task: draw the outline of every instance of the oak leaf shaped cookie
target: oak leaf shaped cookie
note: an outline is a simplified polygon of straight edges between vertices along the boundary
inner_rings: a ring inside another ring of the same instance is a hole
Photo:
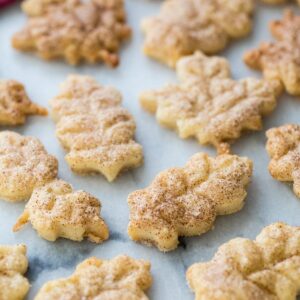
[[[31,102],[25,90],[24,86],[20,83],[14,80],[0,80],[0,125],[19,125],[24,124],[27,116],[30,115],[47,115],[47,110],[38,105]]]
[[[136,126],[133,118],[127,110],[121,107],[121,95],[117,90],[111,87],[104,87],[99,85],[93,78],[86,76],[72,75],[62,84],[60,94],[51,101],[52,113],[53,118],[57,123],[56,135],[63,146],[68,152],[66,159],[72,170],[79,173],[100,172],[110,181],[114,180],[121,170],[136,167],[142,163],[143,157],[142,147],[133,140]]]
[[[89,0],[85,1],[81,0],[47,1],[43,0],[26,0],[23,6],[24,11],[29,15],[28,21],[24,28],[13,36],[12,41],[12,45],[17,49],[24,51],[34,51],[42,58],[47,60],[58,58],[65,58],[68,63],[74,65],[84,61],[90,63],[95,63],[102,61],[111,66],[117,66],[119,62],[119,58],[117,53],[123,41],[127,40],[131,34],[131,30],[126,24],[126,17],[123,0]]]
[[[34,300],[48,300],[52,299],[63,300],[88,299],[103,300],[147,300],[148,298],[144,292],[151,286],[152,280],[150,272],[150,263],[146,261],[133,259],[127,256],[123,255],[109,260],[102,260],[94,257],[87,259],[78,265],[73,275],[65,279],[60,279],[51,281],[45,284],[38,293]]]
[[[270,29],[272,34],[276,40],[275,42],[264,42],[256,49],[248,51],[245,55],[244,58],[245,63],[252,68],[260,70],[263,72],[265,78],[269,80],[277,80],[286,91],[292,95],[300,95],[300,51],[298,50],[300,46],[300,16],[295,15],[291,10],[286,11],[282,20],[272,21],[270,24]]]
[[[260,130],[262,127],[262,116],[269,114],[273,111],[276,105],[276,97],[278,92],[278,86],[276,82],[270,82],[253,78],[248,78],[237,81],[230,78],[230,68],[227,60],[219,57],[208,57],[198,51],[193,55],[180,59],[177,65],[177,72],[180,82],[179,84],[170,84],[160,90],[141,93],[140,99],[141,105],[148,111],[155,114],[159,123],[169,128],[177,130],[180,138],[196,137],[200,144],[211,144],[218,148],[222,152],[222,146],[227,142],[239,138],[243,130]]]
[[[56,178],[58,169],[58,163],[55,157],[47,153],[44,147],[38,139],[30,136],[22,136],[17,133],[9,131],[2,131],[0,134],[0,199],[15,202],[29,199],[34,189]]]
[[[142,29],[145,34],[146,38],[144,45],[144,53],[172,67],[174,67],[178,59],[184,56],[192,54],[196,51],[200,50],[208,54],[216,53],[224,49],[230,39],[237,39],[248,35],[252,28],[252,22],[251,17],[254,7],[254,0],[187,0],[169,0],[163,2],[160,12],[157,16],[146,18],[142,23]]]
[[[216,158],[210,157],[206,154],[202,153],[198,153],[191,158],[183,168],[172,168],[165,171],[161,172],[147,188],[133,192],[129,195],[128,200],[130,211],[130,221],[128,227],[128,233],[131,239],[150,245],[155,245],[160,251],[169,251],[175,249],[178,243],[178,236],[191,236],[200,235],[211,229],[217,215],[232,214],[242,209],[247,194],[245,189],[250,180],[252,173],[252,162],[247,158],[226,154],[217,156]]]
[[[26,255],[26,246],[24,245],[6,246],[0,245],[0,300],[20,300],[24,299],[29,290],[30,285],[27,279],[23,276],[27,269],[28,265],[28,261]]]
[[[107,239],[109,235],[108,227],[100,216],[101,203],[94,197],[88,193],[83,191],[73,191],[72,186],[66,182],[61,180],[55,180],[43,186],[35,189],[29,201],[26,205],[24,212],[19,218],[14,227],[14,231],[20,230],[26,223],[30,221],[34,229],[36,229],[39,235],[49,241],[55,241],[58,237],[62,237],[76,241],[81,241],[86,236],[91,242],[100,243]]]
[[[273,177],[278,180],[281,181],[293,182],[293,188],[296,195],[300,198],[300,126],[295,124],[287,124],[277,128],[273,128],[268,130],[266,134],[268,139],[267,141],[266,148],[271,160],[269,164],[269,171],[272,176]]]
[[[187,281],[196,294],[196,299],[206,300],[228,300],[252,300],[256,299],[273,300],[278,299],[295,300],[300,290],[300,227],[295,227],[280,223],[275,223],[264,228],[254,241],[243,238],[236,238],[222,245],[218,250],[211,261],[192,265],[187,272]]]

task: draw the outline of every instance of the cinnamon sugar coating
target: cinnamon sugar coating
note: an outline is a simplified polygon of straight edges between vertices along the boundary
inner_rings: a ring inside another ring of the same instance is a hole
[[[186,275],[189,285],[196,294],[196,299],[207,300],[241,300],[275,300],[280,299],[291,300],[295,300],[300,290],[300,227],[295,227],[287,225],[283,223],[275,223],[264,228],[254,241],[243,238],[236,238],[222,245],[218,250],[211,261],[202,263],[196,263],[189,268]]]
[[[35,298],[35,300],[48,300],[52,299],[63,300],[91,299],[98,300],[149,300],[144,292],[151,286],[152,280],[150,272],[150,263],[143,260],[137,260],[124,255],[120,255],[110,260],[102,260],[94,257],[87,259],[78,265],[75,271],[69,278],[54,280],[47,283],[42,287]]]
[[[136,126],[133,118],[127,110],[121,107],[121,95],[116,89],[99,85],[93,78],[86,76],[72,75],[62,84],[60,93],[55,99],[51,100],[52,114],[53,119],[57,122],[57,127],[56,134],[61,144],[68,152],[66,159],[72,170],[79,173],[85,173],[96,172],[101,173],[110,181],[114,180],[119,173],[124,169],[133,168],[138,166],[142,163],[143,157],[143,151],[141,146],[133,140]]]
[[[224,143],[239,138],[243,130],[260,130],[262,127],[262,117],[271,113],[274,109],[276,105],[276,97],[279,92],[278,86],[276,82],[270,82],[253,78],[248,78],[237,81],[231,79],[230,72],[230,68],[227,60],[219,57],[208,57],[198,51],[193,55],[180,59],[177,64],[177,72],[180,82],[177,84],[170,84],[160,90],[141,93],[140,100],[142,107],[152,113],[156,114],[157,121],[162,125],[176,130],[181,138],[195,137],[202,144],[212,144],[222,152],[224,147]],[[227,144],[225,148],[229,148]]]
[[[86,236],[91,242],[100,243],[107,239],[109,235],[108,227],[100,216],[101,203],[94,197],[88,193],[83,191],[73,191],[72,186],[67,182],[60,180],[55,180],[39,188],[35,189],[28,203],[27,203],[24,211],[17,221],[14,227],[14,231],[20,230],[26,223],[30,221],[34,229],[36,229],[39,235],[49,241],[55,241],[58,237],[62,237],[76,241],[81,241]]]
[[[162,251],[169,251],[175,249],[178,243],[178,236],[191,236],[200,235],[211,229],[217,215],[232,214],[242,209],[247,194],[245,189],[249,182],[252,174],[252,162],[247,158],[226,154],[217,156],[216,158],[210,157],[206,154],[202,153],[198,153],[193,156],[183,168],[172,168],[158,174],[149,187],[134,192],[129,195],[128,200],[130,211],[130,221],[128,227],[128,233],[131,238],[136,241],[155,246]]]
[[[25,90],[24,86],[20,83],[14,80],[0,80],[0,125],[19,125],[24,124],[28,115],[47,115],[47,110],[40,106],[31,102]]]
[[[22,136],[17,133],[9,131],[2,131],[0,134],[0,199],[15,202],[29,199],[34,189],[56,178],[58,169],[58,163],[55,157],[48,154],[41,142],[36,138],[28,136]]]
[[[277,80],[286,90],[286,91],[292,95],[300,95],[300,53],[299,49],[300,45],[300,16],[294,14],[291,10],[287,10],[284,15],[282,20],[278,20],[270,22],[270,30],[276,41],[274,42],[264,42],[256,49],[248,51],[245,55],[244,58],[245,63],[250,67],[262,71],[265,78],[269,80]]]
[[[163,2],[160,12],[157,16],[146,18],[142,23],[142,29],[146,37],[144,45],[144,53],[172,67],[175,67],[177,60],[184,56],[192,54],[196,51],[200,50],[208,54],[213,54],[221,51],[228,44],[229,40],[241,38],[249,34],[252,28],[252,22],[251,17],[254,7],[254,0],[168,0]]]
[[[23,51],[31,51],[35,52],[42,58],[47,60],[59,58],[63,58],[70,64],[75,65],[81,62],[96,63],[102,61],[108,65],[114,67],[118,65],[119,61],[119,57],[117,53],[123,41],[127,40],[131,34],[131,30],[126,24],[126,15],[123,0],[26,0],[22,6],[23,10],[28,14],[29,18],[24,28],[13,36],[12,41],[13,48]]]
[[[29,290],[30,285],[27,279],[23,276],[27,270],[28,266],[28,261],[26,255],[26,246],[21,244],[20,245],[8,246],[0,245],[0,300],[20,300],[24,299]]]
[[[266,134],[268,139],[267,141],[266,148],[271,160],[269,164],[269,171],[272,176],[273,177],[278,180],[281,181],[293,182],[294,193],[300,198],[300,126],[295,124],[287,124],[277,128],[273,128],[268,130]]]

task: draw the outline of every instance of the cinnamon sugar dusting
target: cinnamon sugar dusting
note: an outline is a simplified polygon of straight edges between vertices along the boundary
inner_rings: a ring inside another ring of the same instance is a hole
[[[145,34],[146,38],[144,45],[144,53],[172,67],[176,65],[177,60],[184,56],[192,54],[196,51],[200,50],[208,54],[220,52],[228,44],[229,40],[241,38],[249,34],[252,28],[252,22],[251,18],[254,7],[254,0],[168,0],[163,2],[160,12],[157,16],[146,18],[142,23],[142,29]]]
[[[262,71],[266,79],[276,81],[292,95],[300,95],[300,53],[299,49],[300,45],[300,16],[294,14],[291,10],[287,10],[284,15],[282,20],[278,20],[270,22],[270,29],[272,34],[276,40],[275,42],[264,42],[256,49],[246,52],[244,59],[245,63],[252,68],[257,69]]]
[[[127,110],[121,107],[121,95],[116,89],[99,85],[93,78],[86,76],[72,75],[62,84],[60,94],[51,101],[52,113],[52,117],[57,123],[57,127],[56,134],[60,142],[68,152],[66,159],[72,170],[79,173],[87,173],[96,172],[101,173],[110,181],[114,180],[119,173],[124,169],[133,168],[138,166],[142,163],[143,157],[143,151],[141,146],[133,140],[136,127],[133,117]]]
[[[300,198],[300,126],[295,124],[287,124],[277,128],[273,128],[268,130],[266,134],[268,139],[267,141],[266,148],[271,160],[269,164],[269,171],[272,176],[276,179],[280,181],[284,181],[293,182],[293,188],[296,195]]]
[[[11,202],[28,200],[34,189],[56,178],[58,169],[58,163],[55,157],[48,154],[44,147],[37,138],[28,136],[21,136],[20,134],[10,131],[2,131],[0,134],[0,198]]]
[[[160,90],[141,93],[140,99],[141,105],[148,111],[155,114],[159,123],[172,129],[176,130],[181,138],[195,137],[202,144],[211,144],[218,148],[220,153],[225,149],[230,147],[223,144],[240,137],[243,130],[260,130],[262,127],[262,117],[271,113],[274,109],[276,105],[276,97],[279,92],[279,85],[275,82],[270,82],[253,78],[248,78],[237,81],[231,79],[228,61],[220,57],[210,57],[206,56],[199,51],[193,55],[183,58],[177,63],[177,72],[180,82],[177,84],[170,84]]]
[[[233,299],[256,300],[262,299],[267,300],[283,299],[290,300],[296,299],[300,289],[300,227],[289,226],[283,223],[275,223],[264,228],[254,241],[243,238],[236,238],[222,245],[218,250],[211,261],[202,263],[196,263],[189,268],[186,275],[189,285],[196,294],[196,299],[204,299],[229,300]]]
[[[45,239],[51,241],[55,241],[58,237],[62,237],[77,241],[81,241],[86,236],[91,242],[100,243],[107,239],[109,235],[108,227],[100,216],[101,203],[93,196],[83,191],[73,191],[72,186],[66,182],[61,180],[55,180],[43,186],[35,189],[29,201],[26,205],[24,212],[19,218],[14,227],[14,231],[20,230],[26,223],[30,221],[34,229],[36,229],[39,235]]]
[[[0,245],[0,299],[7,300],[20,300],[24,299],[29,290],[30,285],[27,279],[23,276],[26,272],[28,267],[28,261],[26,255],[26,246],[22,244],[19,245],[9,246]]]
[[[63,58],[70,64],[75,65],[83,61],[90,63],[96,63],[102,61],[108,65],[114,67],[118,65],[119,61],[118,51],[122,43],[131,36],[131,29],[126,24],[126,16],[123,0],[27,0],[22,3],[22,8],[29,18],[27,23],[22,30],[15,34],[12,39],[12,43],[13,47],[22,51],[34,51],[42,58],[48,60],[50,59]]]
[[[151,286],[152,280],[150,272],[150,263],[143,260],[137,260],[124,255],[120,255],[110,260],[102,260],[94,257],[87,259],[78,265],[75,271],[69,278],[54,280],[47,283],[41,288],[34,300],[67,299],[75,299],[122,300],[149,300],[144,292]]]
[[[32,102],[31,101],[26,93],[24,86],[20,83],[14,80],[0,80],[0,125],[19,125],[24,124],[28,115],[47,115],[47,110],[44,108]]]
[[[249,159],[228,154],[220,155],[215,158],[209,156],[203,153],[198,153],[193,156],[183,168],[172,168],[165,171],[161,172],[147,188],[133,192],[129,195],[128,200],[130,211],[130,221],[128,227],[128,233],[132,240],[148,244],[155,245],[160,251],[169,251],[175,249],[178,243],[178,236],[191,236],[200,235],[211,229],[217,215],[231,214],[240,210],[243,206],[247,194],[245,189],[249,182],[252,174],[252,163]]]

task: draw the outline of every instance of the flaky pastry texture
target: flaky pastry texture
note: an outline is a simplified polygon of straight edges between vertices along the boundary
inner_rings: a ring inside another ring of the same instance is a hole
[[[228,154],[220,155],[215,158],[211,157],[203,153],[198,153],[191,157],[191,158],[183,168],[172,168],[158,174],[149,187],[131,193],[128,198],[128,203],[130,210],[130,221],[128,227],[128,233],[132,240],[155,246],[162,251],[169,251],[175,249],[178,243],[178,236],[191,236],[200,235],[206,232],[212,228],[217,215],[232,214],[242,209],[247,194],[246,189],[252,174],[252,162],[247,158]]]
[[[30,285],[27,279],[23,276],[27,270],[28,266],[28,261],[26,255],[26,246],[21,244],[20,245],[8,246],[0,245],[0,300],[20,300],[24,299],[29,290]]]
[[[268,130],[266,134],[268,139],[267,141],[266,148],[271,160],[269,164],[269,171],[272,176],[273,177],[278,180],[281,181],[293,182],[294,193],[300,198],[300,126],[295,124],[287,124],[277,128],[273,128]]]
[[[196,300],[277,300],[281,299],[288,300],[295,300],[300,290],[300,227],[295,227],[287,225],[283,223],[275,223],[264,228],[254,241],[243,238],[236,238],[222,245],[218,250],[211,261],[202,263],[196,263],[189,268],[186,275],[188,283],[196,295]]]
[[[34,188],[38,187],[56,178],[58,169],[58,163],[56,158],[52,155],[48,154],[41,142],[37,138],[29,136],[23,136],[17,133],[10,131],[2,131],[0,134],[0,199],[14,202],[19,201],[28,200],[33,192]]]
[[[72,186],[67,182],[60,180],[55,180],[43,186],[35,189],[29,201],[26,205],[24,211],[17,221],[14,227],[14,231],[20,230],[27,222],[31,222],[32,226],[38,233],[43,238],[50,241],[54,241],[59,237],[61,237],[76,241],[80,241],[87,237],[91,242],[100,243],[107,239],[109,235],[108,227],[100,216],[101,203],[94,197],[88,193],[83,191],[73,191]]]
[[[96,63],[102,61],[108,65],[114,67],[118,65],[119,61],[119,57],[117,53],[123,41],[127,40],[131,34],[131,30],[126,24],[126,15],[123,0],[26,0],[21,6],[29,18],[24,28],[13,36],[12,41],[13,48],[23,51],[31,51],[35,52],[42,58],[47,60],[59,58],[63,58],[70,64],[75,65],[83,61],[90,63]]]
[[[140,101],[143,108],[152,113],[156,114],[157,121],[162,125],[176,130],[181,138],[195,137],[202,144],[212,144],[222,152],[222,147],[227,142],[239,138],[243,130],[260,130],[262,127],[262,117],[271,113],[274,109],[276,105],[276,97],[279,91],[278,86],[275,82],[270,82],[253,78],[248,78],[237,81],[231,79],[228,61],[223,58],[206,56],[199,51],[193,55],[180,59],[177,64],[177,72],[180,82],[177,84],[170,84],[165,87],[155,91],[144,92],[140,96]]]
[[[151,286],[152,280],[150,272],[150,263],[143,260],[137,260],[124,255],[120,255],[110,260],[102,260],[94,257],[87,259],[78,265],[74,273],[68,278],[51,281],[45,284],[38,293],[34,300],[78,300],[82,299],[105,300],[149,300],[144,292]]]
[[[287,92],[292,95],[300,95],[300,51],[298,50],[300,46],[300,16],[294,14],[291,10],[287,10],[282,20],[278,20],[270,22],[270,30],[276,41],[274,42],[264,42],[256,49],[248,51],[245,55],[244,58],[245,63],[250,67],[262,71],[266,79],[278,81]]]
[[[145,54],[150,56],[172,67],[175,67],[177,60],[183,56],[193,54],[195,51],[200,50],[208,54],[216,53],[224,49],[230,39],[237,39],[248,35],[252,28],[252,22],[251,17],[254,7],[254,0],[168,0],[163,2],[159,14],[155,16],[147,18],[142,22],[142,29],[146,37],[143,49]]]
[[[0,80],[0,125],[19,125],[24,124],[28,115],[47,115],[47,110],[36,104],[31,101],[26,93],[24,86],[20,83],[14,80]]]
[[[51,101],[52,113],[52,117],[57,123],[57,127],[56,134],[61,144],[68,152],[66,159],[72,170],[79,173],[85,173],[96,172],[101,173],[110,181],[114,180],[119,173],[124,169],[133,168],[138,166],[142,163],[143,157],[143,151],[141,146],[133,140],[136,127],[133,117],[127,110],[121,107],[121,95],[116,89],[99,85],[93,78],[86,76],[72,75],[62,84],[60,94]]]

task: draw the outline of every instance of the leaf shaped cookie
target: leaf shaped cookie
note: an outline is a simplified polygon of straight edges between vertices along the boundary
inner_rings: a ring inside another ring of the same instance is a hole
[[[276,97],[279,92],[277,82],[270,82],[253,78],[248,78],[237,81],[231,79],[229,63],[224,58],[216,57],[209,57],[197,51],[194,55],[182,58],[177,65],[177,72],[180,82],[177,84],[170,84],[165,87],[155,91],[143,92],[140,97],[140,101],[143,108],[150,112],[155,114],[158,122],[165,126],[176,130],[181,138],[195,137],[202,144],[211,144],[223,152],[224,145],[228,148],[227,142],[239,138],[243,130],[260,130],[262,127],[262,117],[271,113],[274,109],[276,105]]]
[[[268,139],[267,141],[266,148],[271,160],[269,164],[269,169],[270,173],[275,179],[286,182],[294,182],[293,186],[295,194],[300,198],[300,126],[295,124],[287,124],[277,128],[273,128],[268,130],[266,134]]]
[[[252,22],[251,18],[254,7],[254,0],[232,0],[228,1],[218,0],[167,0],[162,3],[161,10],[157,16],[146,18],[142,23],[142,29],[146,37],[144,45],[144,53],[172,67],[176,65],[177,60],[184,56],[192,54],[196,51],[200,50],[208,54],[220,52],[228,44],[229,40],[241,38],[249,34],[252,28]]]
[[[42,287],[35,298],[35,300],[46,300],[55,299],[60,300],[95,299],[111,300],[115,299],[122,300],[147,300],[148,298],[144,292],[151,286],[152,280],[150,272],[150,263],[143,260],[137,260],[124,255],[120,255],[110,260],[102,260],[94,257],[87,259],[78,265],[75,271],[69,278],[54,280],[47,283]]]
[[[206,154],[202,153],[198,153],[191,158],[183,168],[172,168],[158,174],[149,187],[131,193],[128,198],[128,203],[130,210],[130,221],[128,227],[128,235],[135,241],[141,242],[148,245],[153,245],[162,251],[169,251],[175,249],[178,243],[178,236],[191,236],[200,235],[206,232],[212,228],[217,215],[232,214],[242,209],[247,194],[246,189],[252,174],[252,162],[247,158],[226,154],[217,156],[216,158],[210,157]]]
[[[109,235],[108,227],[100,216],[101,203],[94,197],[88,193],[83,191],[73,191],[72,186],[66,182],[61,180],[55,180],[39,188],[36,188],[27,204],[23,213],[19,218],[14,227],[14,231],[20,230],[26,223],[30,221],[34,229],[36,229],[39,235],[49,241],[55,241],[58,237],[62,237],[80,242],[85,236],[92,242],[100,243],[107,239]]]
[[[63,146],[69,153],[66,155],[66,159],[72,170],[79,173],[87,173],[96,172],[101,173],[110,181],[114,180],[121,170],[139,166],[142,162],[143,158],[143,151],[141,146],[133,140],[136,126],[132,116],[127,110],[121,107],[121,95],[117,90],[111,87],[104,87],[98,84],[93,78],[86,76],[72,75],[62,84],[60,94],[51,100],[52,114],[53,118],[57,123],[56,135]]]
[[[300,288],[300,227],[295,227],[287,225],[283,223],[275,223],[264,228],[254,241],[243,238],[236,238],[222,245],[218,250],[211,261],[192,265],[187,272],[187,280],[190,286],[196,294],[196,299],[207,300],[214,299],[231,300],[235,299],[252,300],[256,299],[273,300],[278,299],[295,300]]]
[[[245,55],[244,58],[245,63],[250,67],[262,71],[265,78],[269,80],[276,80],[291,95],[300,95],[300,52],[298,51],[300,44],[300,16],[296,15],[290,10],[286,11],[282,20],[272,21],[269,26],[272,34],[277,41],[271,42],[264,42],[256,49],[248,51]]]

